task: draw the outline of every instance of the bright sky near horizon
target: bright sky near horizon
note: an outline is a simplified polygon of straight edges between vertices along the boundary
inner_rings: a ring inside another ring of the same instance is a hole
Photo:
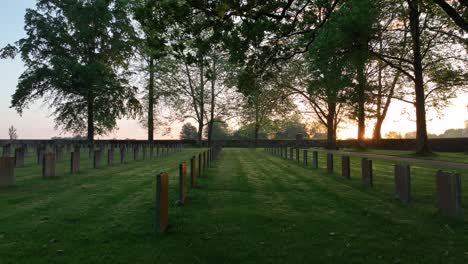
[[[55,136],[66,136],[67,134],[55,129],[53,118],[50,116],[51,112],[43,102],[38,102],[33,104],[19,116],[14,109],[9,108],[12,93],[14,93],[18,79],[24,68],[22,61],[18,58],[14,60],[0,60],[0,139],[8,138],[8,128],[12,125],[17,128],[19,137],[25,139],[45,139]],[[24,29],[24,16],[26,8],[34,8],[36,0],[8,0],[3,2],[0,11],[0,48],[25,36]],[[428,115],[428,129],[430,133],[440,134],[449,128],[460,128],[464,126],[464,121],[468,119],[468,94],[461,94],[452,101],[452,105],[446,109],[441,117],[430,111]],[[393,101],[390,107],[388,115],[382,129],[382,136],[389,131],[397,131],[403,133],[415,131],[415,116],[413,107],[403,102]],[[127,138],[146,139],[146,130],[135,120],[119,120],[117,131],[101,138],[114,138],[123,139]],[[357,132],[354,124],[350,124],[339,130],[339,138],[345,138],[356,137]],[[178,138],[181,124],[173,124],[172,133],[164,138]],[[368,124],[367,137],[372,135],[372,124]]]

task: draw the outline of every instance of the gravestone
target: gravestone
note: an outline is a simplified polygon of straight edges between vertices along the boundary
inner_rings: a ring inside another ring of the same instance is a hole
[[[63,148],[64,150],[63,146],[55,146],[54,150],[55,149],[56,162],[57,161],[62,161],[63,159]]]
[[[44,147],[40,146],[36,148],[36,152],[37,164],[40,165],[41,165],[43,160],[43,156],[45,152],[45,151]]]
[[[146,144],[143,144],[142,147],[142,156],[143,160],[146,160],[146,153],[147,155],[146,151],[147,147],[146,149]]]
[[[459,174],[446,172],[439,170],[436,174],[436,185],[438,201],[438,206],[442,214],[452,218],[458,218],[462,217],[463,212],[461,202],[462,198],[461,185],[461,178]]]
[[[185,162],[182,162],[179,166],[179,196],[178,205],[184,205],[185,203],[187,190],[186,181],[187,167]]]
[[[332,174],[334,169],[333,166],[334,166],[333,161],[333,154],[331,153],[327,153],[327,172],[328,174]]]
[[[18,167],[22,167],[24,166],[25,158],[25,149],[22,147],[15,149],[15,166]]]
[[[193,156],[190,161],[191,167],[190,166],[191,180],[191,188],[195,188],[196,186],[196,158],[197,157]]]
[[[296,160],[299,164],[300,160],[300,150],[298,146],[296,149]]]
[[[2,147],[3,151],[2,155],[3,157],[7,157],[11,156],[11,145],[9,144]]]
[[[154,153],[155,155],[154,150],[154,146],[152,143],[150,146],[150,159],[153,160],[155,158]]]
[[[294,150],[291,146],[290,151],[290,160],[293,160],[293,154],[294,156],[293,150]]]
[[[206,151],[204,151],[203,154],[203,171],[206,171],[207,166]]]
[[[93,160],[93,167],[94,169],[98,169],[101,168],[102,164],[101,163],[102,158],[102,154],[101,150],[96,150],[94,151]]]
[[[198,177],[202,177],[202,171],[203,173],[202,168],[203,164],[202,155],[203,154],[199,153],[198,160]]]
[[[168,191],[169,184],[168,182],[169,178],[167,172],[163,172],[156,176],[156,231],[160,233],[164,233],[168,226],[168,220],[169,198],[169,189]]]
[[[350,179],[350,157],[348,156],[342,156],[342,161],[341,165],[342,171],[342,177],[347,178],[345,179]]]
[[[111,148],[108,149],[107,164],[109,166],[113,166],[114,154],[114,149],[112,145]]]
[[[308,152],[307,150],[303,150],[303,165],[306,166],[308,165]]]
[[[125,161],[126,155],[126,152],[127,154],[125,145],[121,145],[120,148],[120,162],[122,165]]]
[[[43,155],[42,170],[42,174],[43,178],[48,178],[57,176],[56,175],[56,160],[55,153],[47,153]]]
[[[319,165],[318,167],[318,153],[317,151],[313,151],[312,164],[312,168],[317,169],[318,169]]]
[[[6,187],[13,186],[15,183],[15,162],[14,157],[0,157],[0,187]]]
[[[411,187],[411,183],[410,166],[408,165],[399,164],[395,164],[394,169],[395,191],[395,198],[405,203],[409,203],[410,201]]]
[[[372,160],[368,160],[367,158],[362,158],[361,163],[361,172],[362,184],[364,188],[368,188],[373,187],[373,177]]]
[[[71,172],[72,174],[76,173],[80,171],[80,147],[75,145],[73,153],[72,151],[71,154]]]
[[[157,145],[156,150],[156,157],[160,157],[160,149],[159,145]]]
[[[133,157],[135,161],[138,159],[139,153],[139,149],[138,145],[133,145]]]

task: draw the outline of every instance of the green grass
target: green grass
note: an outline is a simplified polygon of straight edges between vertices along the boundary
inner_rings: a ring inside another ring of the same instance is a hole
[[[468,154],[461,152],[435,152],[428,156],[421,156],[417,155],[414,151],[394,150],[369,149],[363,151],[358,151],[362,153],[390,155],[401,157],[416,158],[430,160],[448,161],[453,162],[468,163]],[[348,151],[357,151],[354,149],[342,149]]]
[[[392,164],[375,160],[374,189],[364,190],[360,187],[358,159],[352,159],[352,179],[348,181],[336,175],[327,175],[324,169],[313,170],[258,150],[248,149],[224,149],[219,159],[203,178],[199,179],[200,189],[190,190],[187,204],[183,207],[176,207],[177,165],[200,151],[196,149],[189,149],[156,161],[139,161],[100,170],[87,169],[78,175],[65,175],[53,180],[41,180],[33,166],[18,170],[18,187],[0,191],[0,263],[324,263],[463,263],[468,261],[468,237],[467,218],[455,221],[440,216],[435,208],[434,183],[435,168],[412,166],[414,203],[405,206],[393,199]],[[153,230],[155,173],[166,169],[170,174],[170,229],[166,235],[157,235]],[[325,167],[324,152],[319,157],[321,169]],[[340,170],[339,158],[335,157],[335,172]],[[462,187],[468,186],[465,176]],[[462,200],[467,204],[466,193]]]

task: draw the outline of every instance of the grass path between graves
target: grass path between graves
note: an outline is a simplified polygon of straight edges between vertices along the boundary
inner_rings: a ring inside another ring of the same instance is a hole
[[[219,159],[198,182],[200,187],[189,191],[187,204],[183,207],[175,206],[177,191],[177,164],[187,160],[200,150],[188,149],[157,161],[139,161],[98,170],[87,170],[76,176],[65,175],[55,180],[42,180],[29,169],[20,173],[18,187],[0,191],[0,263],[312,263],[463,263],[468,261],[468,237],[467,218],[456,221],[441,217],[435,208],[434,187],[434,167],[412,167],[414,202],[404,206],[392,198],[392,164],[375,160],[375,187],[371,191],[359,188],[358,160],[352,159],[352,177],[350,181],[342,179],[336,174],[326,176],[325,169],[314,170],[255,149],[224,149]],[[153,232],[154,211],[154,191],[155,173],[166,169],[170,174],[170,229],[164,236]],[[324,157],[320,156],[320,166],[324,168]],[[340,164],[337,157],[335,167],[339,172]],[[468,186],[465,176],[462,185]]]

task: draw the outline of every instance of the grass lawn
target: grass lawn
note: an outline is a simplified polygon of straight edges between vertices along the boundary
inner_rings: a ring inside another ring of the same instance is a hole
[[[421,159],[434,160],[447,161],[464,163],[468,163],[468,154],[461,152],[435,152],[429,156],[422,156],[416,155],[414,151],[394,150],[370,149],[363,151],[358,151],[362,153],[378,154],[389,155],[401,157],[417,158]],[[358,150],[352,149],[342,149],[345,151],[356,151]]]
[[[405,206],[393,199],[393,164],[375,160],[374,189],[364,191],[360,186],[358,159],[352,158],[352,179],[348,181],[336,175],[327,175],[324,169],[314,170],[269,154],[259,149],[224,149],[219,159],[203,178],[198,181],[200,188],[189,191],[187,206],[175,207],[177,192],[177,165],[201,150],[187,149],[159,160],[130,162],[129,164],[96,170],[86,169],[78,175],[71,176],[65,173],[55,180],[41,180],[38,166],[31,166],[17,170],[17,187],[0,191],[0,263],[314,263],[468,263],[468,237],[467,218],[455,221],[440,216],[435,208],[434,181],[435,168],[412,166],[414,203]],[[153,232],[155,174],[166,169],[170,174],[170,230],[164,236]],[[320,153],[320,167],[325,168],[325,153]],[[335,160],[336,171],[341,170],[338,156]],[[462,182],[465,191],[468,183],[465,176]],[[466,190],[463,199],[466,206],[468,199]]]

